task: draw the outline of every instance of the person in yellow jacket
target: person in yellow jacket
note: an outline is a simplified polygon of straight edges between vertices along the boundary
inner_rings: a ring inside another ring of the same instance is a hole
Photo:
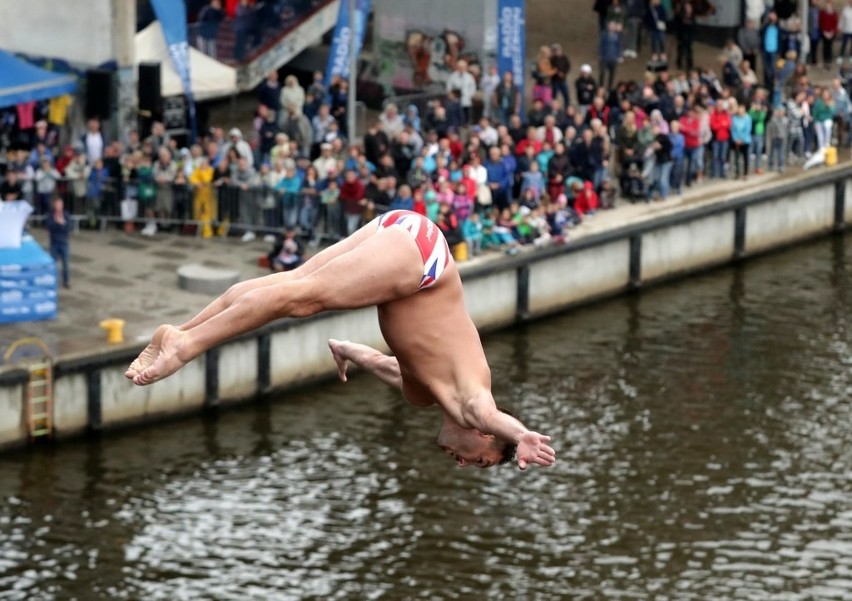
[[[190,176],[189,181],[194,191],[193,218],[201,223],[202,237],[209,238],[213,236],[212,222],[216,220],[217,209],[214,195],[212,182],[214,177],[214,170],[206,158],[202,157]]]

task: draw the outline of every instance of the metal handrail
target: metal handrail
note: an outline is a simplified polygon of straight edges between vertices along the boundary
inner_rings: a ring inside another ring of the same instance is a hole
[[[43,353],[43,357],[50,358],[52,355],[49,347],[42,339],[35,337],[25,337],[15,341],[9,345],[3,355],[4,363],[8,364],[16,351],[25,346],[37,346]]]

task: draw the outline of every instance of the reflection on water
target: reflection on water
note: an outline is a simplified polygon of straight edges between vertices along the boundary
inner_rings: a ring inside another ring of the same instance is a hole
[[[852,293],[852,245],[839,239],[815,244],[489,337],[486,341],[499,399],[518,409],[532,427],[554,436],[560,459],[551,470],[460,470],[433,446],[439,419],[433,412],[407,408],[397,395],[366,377],[305,391],[240,411],[0,458],[0,599],[665,599],[839,599],[852,597],[852,445],[850,396],[852,357],[847,319]]]

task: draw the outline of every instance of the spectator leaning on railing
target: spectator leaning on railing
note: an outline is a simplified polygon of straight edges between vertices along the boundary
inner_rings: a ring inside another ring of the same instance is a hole
[[[217,58],[217,40],[221,23],[225,18],[225,14],[222,8],[221,0],[211,0],[210,4],[203,7],[198,13],[197,20],[199,25],[197,42],[200,49],[212,58]]]

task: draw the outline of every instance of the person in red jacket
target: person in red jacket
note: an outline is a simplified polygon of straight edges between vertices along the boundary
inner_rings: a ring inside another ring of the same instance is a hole
[[[358,179],[356,170],[349,169],[345,173],[344,180],[340,187],[339,201],[342,203],[347,230],[347,236],[353,234],[361,225],[361,221],[366,203],[365,196],[365,185]]]
[[[833,60],[833,43],[837,35],[839,28],[839,14],[834,7],[832,1],[828,0],[819,12],[818,22],[821,40],[823,48],[823,68],[829,68]]]
[[[599,201],[598,196],[591,181],[585,181],[581,190],[576,193],[574,200],[574,209],[581,218],[587,214],[595,212],[599,205]]]
[[[527,130],[527,136],[518,142],[515,151],[517,156],[523,156],[524,153],[527,146],[533,146],[536,155],[540,153],[542,149],[542,142],[538,138],[538,133],[536,127],[529,127]]]
[[[703,155],[704,149],[700,140],[700,131],[701,123],[694,106],[690,106],[686,114],[681,117],[680,122],[680,132],[684,137],[684,157],[686,161],[687,168],[686,175],[686,185],[690,186],[694,180],[702,175],[699,170],[703,171]]]
[[[711,177],[716,178],[725,178],[727,173],[727,160],[731,136],[731,117],[728,108],[728,102],[724,100],[720,100],[710,115],[710,127],[713,135],[712,150],[712,158]]]
[[[413,211],[423,216],[427,216],[427,208],[425,200],[425,192],[423,187],[416,189],[413,194]]]

